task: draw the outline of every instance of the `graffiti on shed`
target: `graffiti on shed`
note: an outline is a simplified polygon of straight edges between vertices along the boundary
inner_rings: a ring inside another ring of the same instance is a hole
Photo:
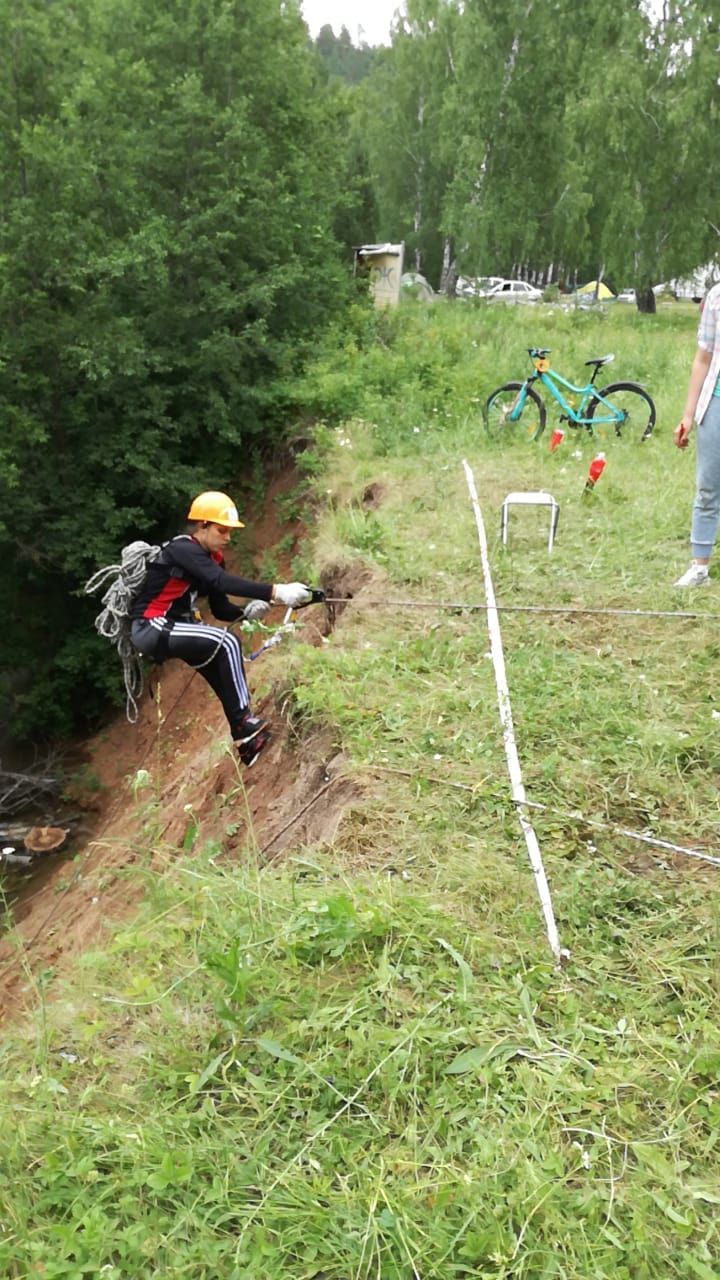
[[[404,242],[397,244],[388,243],[360,245],[355,250],[355,274],[366,274],[369,278],[369,284],[376,308],[398,304],[400,297],[401,278],[403,270]]]

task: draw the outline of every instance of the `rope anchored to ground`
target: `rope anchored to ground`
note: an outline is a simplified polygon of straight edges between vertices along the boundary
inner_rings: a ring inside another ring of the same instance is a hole
[[[550,805],[526,799],[521,801],[511,798],[510,803],[516,806],[527,807],[573,823],[624,837],[663,851],[682,855],[720,867],[720,858],[695,848],[679,844],[611,822],[589,817],[577,809],[563,809]],[[394,774],[414,780],[463,791],[475,797],[482,795],[485,780],[474,785],[435,774],[420,773],[416,770],[386,765],[370,765],[370,772]]]
[[[554,605],[550,606],[486,603],[455,601],[375,599],[348,597],[328,597],[324,600],[326,605],[334,606],[351,604],[362,607],[412,608],[419,609],[439,609],[460,612],[492,612],[602,616],[645,618],[662,618],[680,621],[691,620],[720,621],[720,613],[704,613],[688,611],[627,609],[615,607],[586,607],[571,605]]]

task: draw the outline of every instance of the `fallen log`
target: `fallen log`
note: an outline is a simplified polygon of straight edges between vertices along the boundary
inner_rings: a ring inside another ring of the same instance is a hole
[[[61,778],[52,771],[48,761],[24,772],[7,771],[0,767],[0,815],[12,816],[33,805],[37,805],[48,796],[56,794],[61,789]]]

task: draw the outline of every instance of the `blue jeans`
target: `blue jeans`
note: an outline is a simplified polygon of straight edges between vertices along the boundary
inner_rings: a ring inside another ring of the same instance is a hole
[[[720,396],[713,395],[702,420],[697,427],[696,450],[696,492],[691,521],[691,551],[693,558],[706,559],[710,557],[715,541],[720,515]]]

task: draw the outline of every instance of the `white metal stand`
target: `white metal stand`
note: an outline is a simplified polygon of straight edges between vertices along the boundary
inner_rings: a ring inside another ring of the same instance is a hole
[[[544,491],[518,491],[507,494],[502,504],[501,511],[501,535],[503,545],[507,546],[508,536],[509,508],[513,505],[532,505],[545,506],[550,509],[550,524],[548,540],[548,552],[552,552],[559,516],[559,505],[552,495]]]

